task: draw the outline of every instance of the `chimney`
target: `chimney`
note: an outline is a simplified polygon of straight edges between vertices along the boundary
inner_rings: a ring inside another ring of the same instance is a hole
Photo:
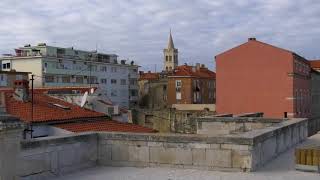
[[[26,80],[16,80],[14,83],[14,93],[13,97],[17,100],[19,101],[26,102],[29,100],[29,82]]]
[[[151,71],[148,71],[148,73],[151,73]]]
[[[249,40],[247,41],[256,41],[256,38],[252,37],[247,39]]]
[[[201,68],[205,68],[205,64],[201,64]]]
[[[200,69],[200,63],[196,63],[196,70],[199,71]]]

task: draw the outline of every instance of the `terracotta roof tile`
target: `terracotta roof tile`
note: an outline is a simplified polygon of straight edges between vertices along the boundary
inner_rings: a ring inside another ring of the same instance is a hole
[[[311,68],[318,69],[320,69],[320,60],[311,60],[310,62],[309,60]]]
[[[110,120],[99,120],[101,121],[85,122],[80,122],[68,123],[53,125],[56,127],[64,129],[73,132],[80,133],[78,132],[95,131],[110,131],[127,132],[146,133],[153,133],[158,132],[150,128],[148,128],[138,125],[126,123],[121,123],[116,121]]]
[[[33,118],[32,122],[38,122],[59,121],[78,118],[93,117],[100,117],[105,116],[105,114],[97,112],[87,109],[81,107],[49,96],[38,91],[34,91],[34,109]],[[6,109],[8,113],[18,117],[22,120],[26,122],[31,122],[31,102],[25,102],[19,101],[13,98],[12,91],[10,92],[5,92]],[[59,104],[70,108],[67,110],[49,104],[49,103]]]
[[[207,69],[208,68],[199,67],[201,68],[197,70],[196,67],[191,66],[187,65],[181,65],[183,66],[179,66],[174,70],[174,74],[170,76],[190,76],[202,78],[215,78],[215,76],[216,76],[214,72]]]
[[[148,73],[144,73],[140,74],[139,80],[154,80],[159,79],[159,73],[155,73],[147,72]]]

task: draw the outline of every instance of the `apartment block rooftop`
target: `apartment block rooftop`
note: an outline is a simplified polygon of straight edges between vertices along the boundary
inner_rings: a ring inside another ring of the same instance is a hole
[[[4,60],[17,59],[23,59],[32,57],[65,58],[75,59],[89,61],[94,61],[108,63],[119,64],[125,65],[127,60],[121,60],[120,63],[117,61],[118,56],[117,54],[109,53],[99,52],[96,50],[84,50],[76,49],[73,47],[60,47],[48,45],[45,43],[39,43],[36,45],[27,44],[22,47],[15,48],[15,54],[2,54],[2,59]],[[134,61],[130,61],[130,65],[134,65]]]

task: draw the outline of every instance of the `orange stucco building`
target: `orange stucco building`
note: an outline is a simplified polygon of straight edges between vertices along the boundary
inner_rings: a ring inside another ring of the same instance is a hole
[[[226,51],[220,54],[215,57],[216,63],[216,82],[217,86],[216,91],[217,95],[216,104],[217,113],[230,113],[237,114],[253,112],[263,112],[265,117],[277,118],[284,117],[310,117],[310,104],[311,100],[310,93],[310,68],[309,61],[302,57],[291,51],[280,48],[258,41],[254,38],[249,38],[248,42]]]

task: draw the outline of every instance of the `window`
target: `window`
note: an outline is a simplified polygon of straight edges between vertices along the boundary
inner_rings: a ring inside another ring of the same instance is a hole
[[[52,75],[46,75],[45,78],[45,82],[50,83],[54,82],[54,76]]]
[[[130,82],[129,81],[130,85],[136,85],[137,84],[137,80],[135,79],[131,79],[129,80]]]
[[[23,80],[23,75],[18,75],[20,74],[16,75],[16,80]]]
[[[83,82],[83,77],[81,76],[76,76],[76,83],[82,84]]]
[[[126,85],[126,79],[121,79],[120,84],[122,85]]]
[[[115,97],[116,95],[117,97],[117,91],[115,90],[111,90],[111,96]]]
[[[111,67],[111,72],[113,73],[117,72],[117,68],[115,67]]]
[[[98,81],[97,77],[93,76],[92,75],[89,79],[89,83],[92,84],[97,84],[98,82]]]
[[[9,63],[6,63],[2,64],[2,69],[10,69],[11,64]]]
[[[92,70],[90,71],[97,71],[97,66],[95,65],[90,65],[90,68],[88,68]]]
[[[138,70],[137,69],[133,69],[133,72],[137,72]]]
[[[103,84],[107,84],[107,79],[100,79],[100,83]]]
[[[169,56],[169,62],[172,62],[172,56]]]
[[[70,76],[62,76],[62,83],[70,83]]]
[[[181,80],[176,80],[176,98],[177,100],[181,100],[181,90],[182,84]]]
[[[100,69],[100,71],[105,72],[107,72],[107,67],[105,66],[101,66]]]
[[[181,80],[176,80],[176,91],[180,92],[181,90],[182,83]]]
[[[166,61],[168,61],[168,56],[166,56]]]
[[[117,80],[115,79],[111,79],[111,84],[117,84]]]

